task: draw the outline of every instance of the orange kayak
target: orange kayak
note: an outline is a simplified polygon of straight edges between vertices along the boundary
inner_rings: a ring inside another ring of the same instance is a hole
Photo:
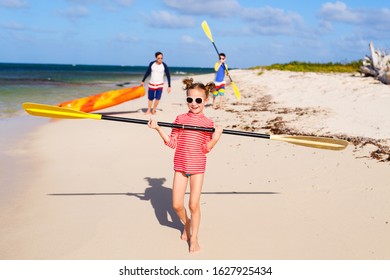
[[[65,107],[85,112],[90,112],[102,109],[120,104],[127,101],[141,97],[145,95],[145,90],[143,86],[139,86],[135,87],[127,88],[105,92],[98,94],[64,102],[56,105],[60,107]]]

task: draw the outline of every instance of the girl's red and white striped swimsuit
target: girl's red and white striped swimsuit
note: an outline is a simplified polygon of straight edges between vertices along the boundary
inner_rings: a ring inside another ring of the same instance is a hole
[[[170,136],[170,140],[164,144],[173,149],[176,149],[174,157],[174,171],[181,172],[188,174],[197,174],[205,172],[206,164],[206,155],[210,150],[207,149],[207,143],[211,140],[212,134],[211,132],[198,131],[173,128]],[[177,117],[174,123],[181,124],[214,128],[214,122],[203,114],[196,114],[190,112],[177,116]]]

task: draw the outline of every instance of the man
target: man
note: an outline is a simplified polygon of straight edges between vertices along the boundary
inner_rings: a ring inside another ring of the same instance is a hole
[[[164,74],[166,75],[168,83],[168,88],[167,90],[169,95],[171,88],[171,81],[170,72],[168,67],[163,61],[163,54],[160,52],[156,52],[155,55],[156,60],[151,62],[142,80],[141,85],[143,85],[147,77],[151,75],[148,86],[148,108],[145,114],[151,114],[149,113],[155,114],[163,91],[164,83]]]

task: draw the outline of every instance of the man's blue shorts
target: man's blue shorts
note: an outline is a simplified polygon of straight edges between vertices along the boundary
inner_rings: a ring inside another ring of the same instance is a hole
[[[148,99],[152,101],[152,100],[156,99],[159,100],[161,99],[161,95],[162,95],[163,90],[162,88],[160,89],[149,89],[148,92]]]

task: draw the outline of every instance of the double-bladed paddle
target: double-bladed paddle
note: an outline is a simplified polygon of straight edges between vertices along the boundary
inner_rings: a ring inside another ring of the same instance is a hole
[[[212,43],[218,55],[220,54],[215,44],[212,36],[211,31],[206,21],[203,21],[201,25],[206,35]],[[241,99],[241,95],[237,87],[233,81],[228,71],[227,67],[225,67],[225,69],[226,73],[230,80],[237,100],[239,100]]]
[[[23,107],[27,113],[35,116],[65,119],[87,119],[104,120],[125,122],[141,124],[148,124],[149,120],[117,117],[92,113],[88,113],[64,107],[53,106],[44,104],[30,103],[23,103]],[[333,138],[309,136],[278,135],[271,135],[252,132],[230,130],[224,129],[222,133],[227,134],[252,137],[274,140],[286,142],[297,145],[315,148],[333,150],[342,150],[346,148],[348,144],[348,141]],[[186,125],[162,122],[158,122],[158,126],[183,129],[194,130],[209,132],[214,132],[214,128],[210,128]]]

